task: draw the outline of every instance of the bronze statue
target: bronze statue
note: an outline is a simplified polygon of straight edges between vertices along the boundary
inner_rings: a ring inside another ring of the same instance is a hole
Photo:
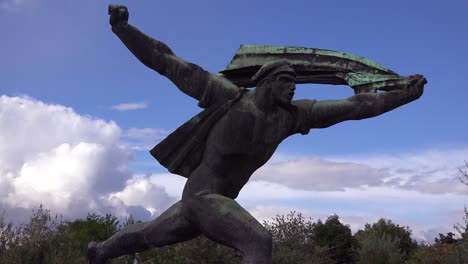
[[[163,43],[144,34],[128,23],[128,9],[123,6],[109,6],[110,22],[113,31],[127,47],[143,64],[169,79],[184,93],[196,99],[204,110],[179,128],[151,150],[151,154],[171,172],[188,178],[180,201],[173,205],[153,221],[131,225],[102,242],[90,242],[88,249],[90,263],[103,263],[108,259],[145,250],[190,240],[203,234],[210,239],[241,251],[243,263],[267,264],[272,263],[272,239],[270,233],[251,215],[234,200],[254,172],[268,161],[280,143],[289,136],[300,133],[304,135],[314,128],[325,128],[346,120],[358,120],[377,116],[419,98],[427,81],[421,74],[403,77],[371,61],[347,54],[324,50],[313,49],[261,46],[243,46],[226,70],[219,74],[210,73],[201,68],[178,57]],[[308,82],[339,84],[350,84],[357,93],[348,99],[335,101],[293,100],[296,84]],[[308,61],[300,54],[307,53],[312,60]],[[251,90],[239,86],[257,86]]]

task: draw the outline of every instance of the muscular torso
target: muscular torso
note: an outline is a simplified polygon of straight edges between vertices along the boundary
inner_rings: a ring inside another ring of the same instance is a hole
[[[294,133],[294,129],[297,117],[294,113],[283,108],[279,108],[274,112],[265,114],[256,107],[253,100],[253,92],[246,92],[242,99],[227,112],[214,126],[208,136],[204,154],[200,166],[191,174],[186,186],[184,193],[217,193],[231,198],[235,198],[254,172],[268,161],[282,140]]]

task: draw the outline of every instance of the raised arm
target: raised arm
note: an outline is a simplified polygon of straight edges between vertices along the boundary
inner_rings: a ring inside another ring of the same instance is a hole
[[[128,10],[125,6],[113,5],[109,5],[110,23],[112,27],[112,31],[118,36],[125,45],[143,64],[169,79],[184,93],[198,100],[202,100],[205,95],[207,89],[211,87],[217,87],[231,89],[238,89],[236,86],[226,79],[214,74],[208,72],[197,65],[188,62],[176,56],[168,46],[162,42],[148,36],[127,22],[129,15]]]
[[[341,100],[307,101],[300,102],[301,107],[308,108],[307,120],[310,128],[325,128],[346,120],[358,120],[377,116],[401,106],[417,99],[423,94],[424,86],[427,82],[425,78],[421,75],[408,76],[408,84],[400,88],[401,89],[378,93],[364,93],[355,95],[345,100]]]

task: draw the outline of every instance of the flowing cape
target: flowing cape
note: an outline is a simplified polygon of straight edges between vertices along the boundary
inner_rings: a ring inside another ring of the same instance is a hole
[[[239,93],[235,98],[223,103],[210,106],[195,116],[178,128],[166,138],[157,145],[150,151],[151,155],[172,173],[177,174],[184,177],[189,178],[190,174],[199,164],[205,149],[206,139],[213,125],[237,102],[238,102],[244,93],[245,89],[240,89]]]

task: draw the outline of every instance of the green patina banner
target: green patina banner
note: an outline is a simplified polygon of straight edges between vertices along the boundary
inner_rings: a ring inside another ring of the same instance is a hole
[[[223,76],[235,83],[236,85],[244,87],[254,87],[255,83],[251,79],[261,66],[269,62],[281,59],[289,60],[297,74],[296,83],[310,83],[344,85],[348,85],[354,89],[356,93],[367,92],[375,92],[378,90],[385,90],[387,91],[406,83],[407,79],[390,70],[382,65],[368,59],[358,56],[352,54],[329,50],[313,48],[278,46],[258,45],[241,45],[226,69],[220,72]]]

